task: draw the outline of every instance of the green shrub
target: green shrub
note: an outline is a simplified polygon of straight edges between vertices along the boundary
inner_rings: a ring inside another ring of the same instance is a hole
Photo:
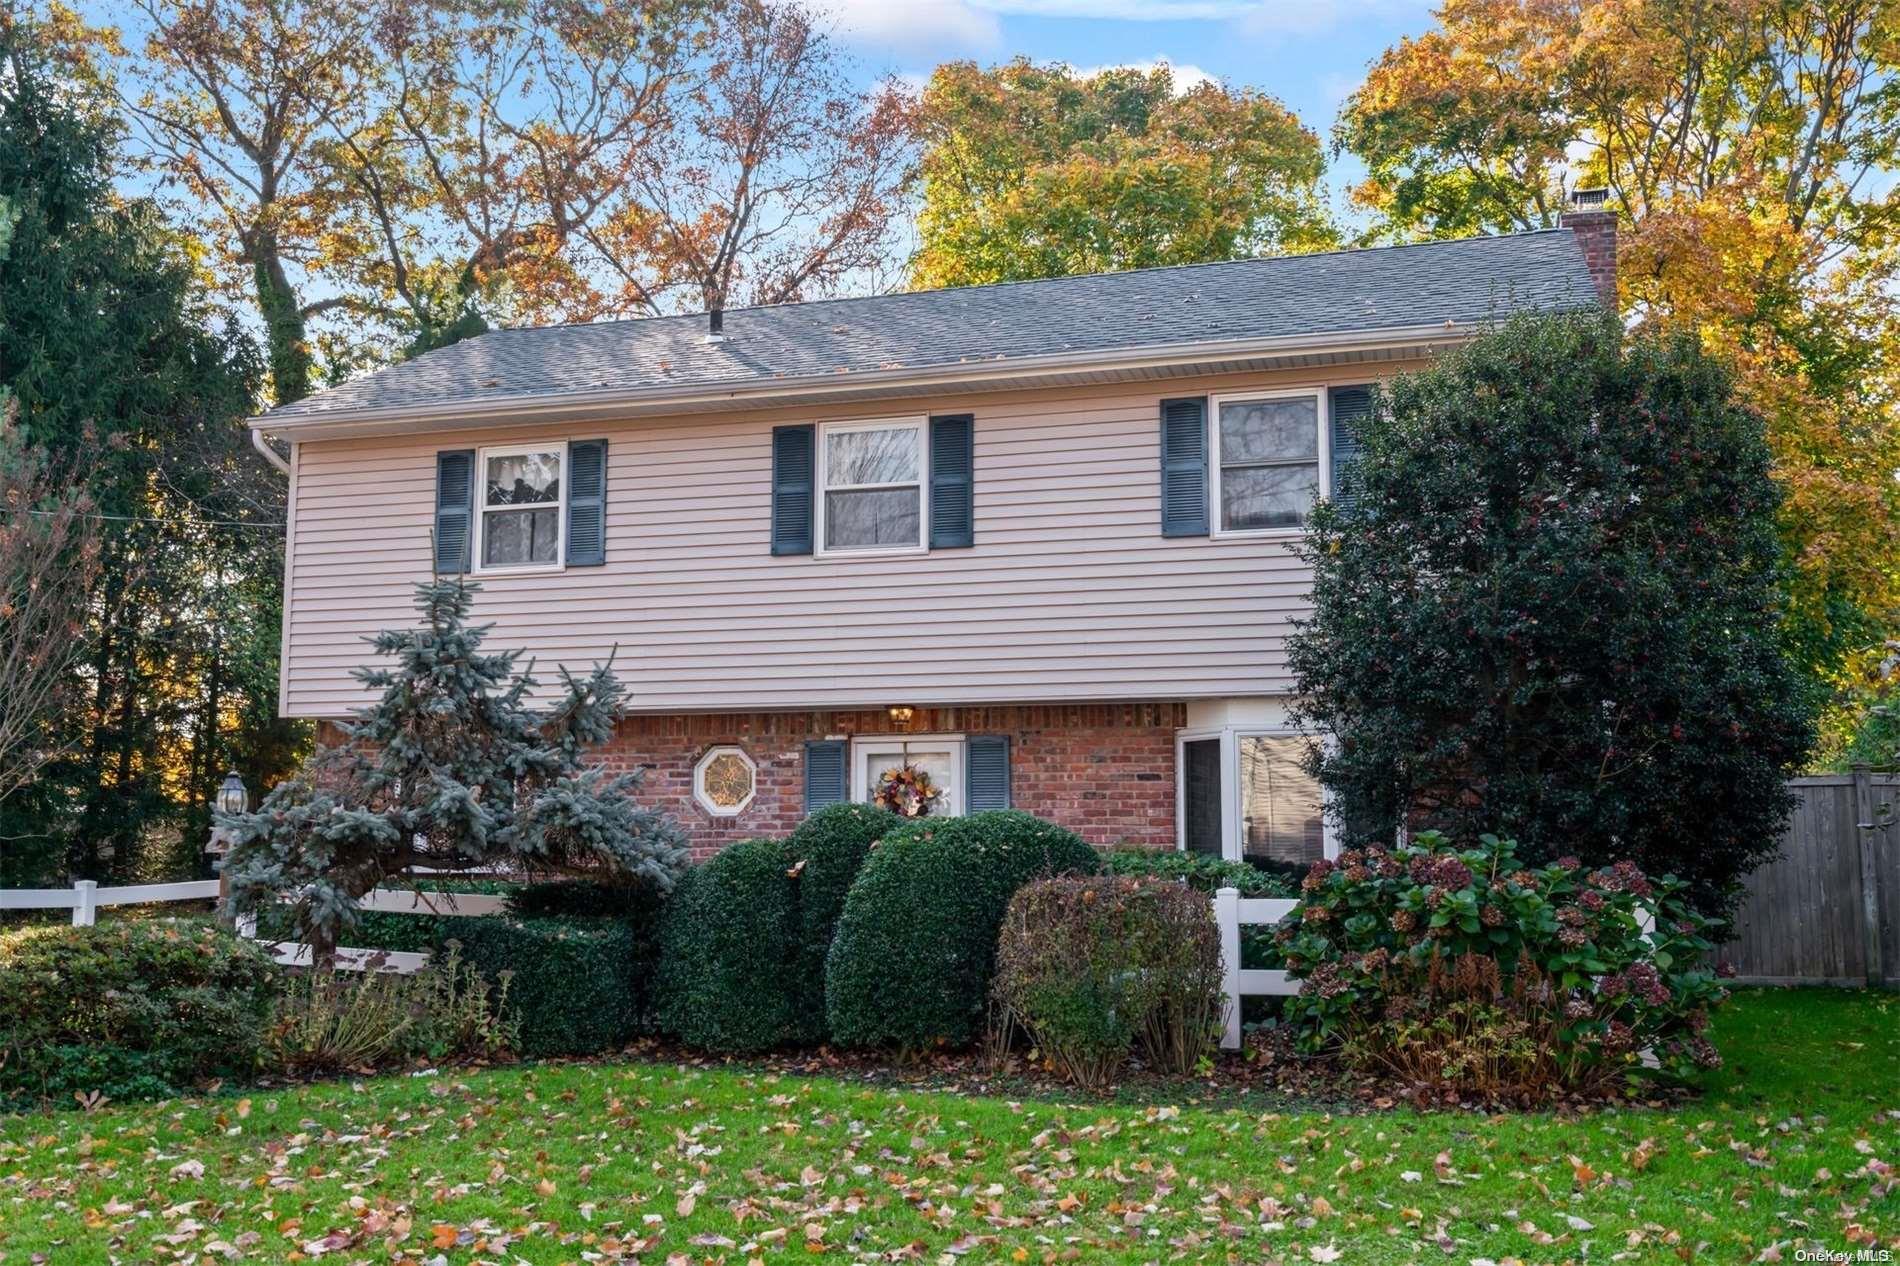
[[[1248,862],[1230,860],[1179,850],[1116,847],[1103,855],[1105,869],[1109,874],[1179,880],[1198,891],[1210,894],[1222,886],[1235,887],[1246,898],[1292,898],[1298,896],[1298,882]]]
[[[825,1012],[825,975],[827,958],[848,894],[875,842],[904,825],[902,817],[879,807],[848,803],[829,806],[809,816],[787,839],[788,852],[798,873],[799,955],[793,978],[798,990],[797,1000],[799,1036],[806,1041],[822,1041],[828,1034]]]
[[[962,817],[915,821],[886,836],[869,858],[848,894],[826,966],[827,1014],[832,1039],[845,1045],[888,1046],[915,1052],[943,1043],[966,1045],[981,1029],[995,958],[998,930],[1008,900],[1023,883],[1042,875],[1097,872],[1097,853],[1071,832],[1017,810],[998,810]]]
[[[170,1096],[213,1077],[242,1076],[254,1071],[280,972],[261,949],[207,922],[157,919],[114,921],[90,928],[50,927],[27,929],[0,938],[0,1102],[66,1101],[76,1092],[96,1091],[117,1099]]]
[[[603,918],[517,918],[510,915],[454,918],[453,935],[469,965],[498,987],[506,977],[507,995],[502,1015],[519,1029],[519,1052],[531,1056],[591,1054],[620,1047],[641,1031],[644,983],[638,938],[627,921]]]
[[[409,975],[380,972],[312,971],[290,979],[278,1001],[264,1044],[265,1061],[273,1070],[288,1076],[308,1076],[451,1058],[490,1058],[510,1052],[517,1041],[516,1024],[506,1018],[508,978],[495,985],[461,960],[458,943],[451,941],[425,968]]]
[[[994,995],[1005,1041],[1010,1026],[1021,1026],[1049,1064],[1085,1088],[1099,1089],[1109,1084],[1138,1044],[1148,1067],[1177,1075],[1188,1074],[1217,1047],[1224,1004],[1219,937],[1209,897],[1177,882],[1148,878],[1104,877],[1039,879],[1020,888],[1009,903],[999,938]]]
[[[741,1052],[768,1049],[802,1038],[796,977],[799,929],[796,888],[788,846],[777,840],[757,839],[738,842],[684,875],[676,887],[662,924],[658,990],[660,1027],[691,1045],[714,1051]]]
[[[1435,832],[1423,832],[1414,847],[1351,849],[1314,865],[1304,884],[1305,897],[1278,930],[1289,970],[1304,983],[1287,1010],[1311,1046],[1336,1046],[1363,1068],[1418,1085],[1536,1100],[1564,1091],[1599,1089],[1623,1079],[1647,1047],[1676,1075],[1720,1063],[1706,1036],[1710,1009],[1727,996],[1705,963],[1713,921],[1692,911],[1682,899],[1684,885],[1670,876],[1653,882],[1629,861],[1592,869],[1568,857],[1532,870],[1518,860],[1515,844],[1486,834],[1475,848],[1459,849]]]
[[[630,879],[626,882],[581,878],[531,882],[508,893],[508,911],[519,917],[614,917],[650,921],[656,920],[666,897],[652,884]]]

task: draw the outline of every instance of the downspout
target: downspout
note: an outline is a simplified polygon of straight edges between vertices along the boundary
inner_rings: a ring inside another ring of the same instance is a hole
[[[252,428],[251,433],[252,445],[270,464],[287,477],[291,474],[290,463],[271,446],[262,430]]]

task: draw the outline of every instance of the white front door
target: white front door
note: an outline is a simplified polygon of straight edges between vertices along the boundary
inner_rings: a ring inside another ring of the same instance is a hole
[[[960,816],[963,810],[963,741],[961,737],[931,736],[862,738],[853,740],[853,799],[861,804],[872,801],[884,772],[908,764],[925,772],[942,794],[931,816]]]

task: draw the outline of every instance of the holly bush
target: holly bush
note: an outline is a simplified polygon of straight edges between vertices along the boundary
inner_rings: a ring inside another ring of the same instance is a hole
[[[1701,909],[1720,913],[1741,877],[1772,855],[1793,800],[1783,783],[1801,767],[1813,735],[1814,689],[1785,653],[1785,560],[1775,521],[1779,497],[1761,419],[1734,400],[1728,370],[1690,338],[1627,333],[1609,317],[1522,317],[1378,388],[1358,461],[1342,474],[1340,494],[1315,509],[1303,551],[1314,568],[1313,616],[1288,643],[1304,723],[1337,739],[1318,761],[1349,844],[1391,842],[1400,826],[1438,829],[1465,840],[1486,829],[1511,832],[1534,862],[1574,851],[1595,864],[1621,859],[1684,878]]]
[[[1303,983],[1287,1012],[1309,1049],[1335,1048],[1361,1068],[1412,1083],[1528,1098],[1613,1086],[1650,1049],[1666,1072],[1679,1076],[1720,1063],[1707,1035],[1710,1011],[1727,995],[1707,961],[1715,922],[1684,901],[1685,884],[1671,876],[1653,880],[1629,861],[1592,867],[1569,855],[1538,867],[1520,860],[1515,842],[1484,834],[1473,847],[1458,848],[1440,833],[1424,832],[1408,847],[1348,849],[1336,860],[1315,863],[1304,882],[1302,900],[1276,931],[1289,971]]]

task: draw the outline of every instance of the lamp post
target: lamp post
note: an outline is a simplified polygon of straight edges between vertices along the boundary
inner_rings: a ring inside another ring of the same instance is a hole
[[[236,770],[229,770],[214,797],[214,807],[218,814],[228,816],[244,813],[249,807],[248,791]],[[229,832],[214,825],[205,852],[220,859],[231,851],[232,844]],[[218,919],[228,924],[233,922],[229,907],[229,880],[219,865]]]

